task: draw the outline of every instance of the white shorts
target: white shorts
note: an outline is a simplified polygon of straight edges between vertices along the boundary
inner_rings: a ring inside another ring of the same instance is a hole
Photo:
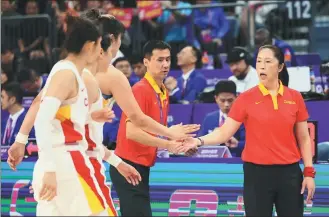
[[[94,175],[101,190],[103,197],[104,195],[105,201],[105,205],[107,209],[107,216],[118,216],[117,212],[114,205],[111,195],[111,190],[109,186],[107,186],[106,181],[105,168],[102,162],[102,160],[98,152],[96,151],[86,151],[87,155],[89,158],[94,170]]]
[[[34,197],[37,202],[37,209],[36,216],[84,216],[97,215],[105,210],[105,201],[102,195],[96,179],[94,175],[94,170],[92,165],[85,153],[77,148],[75,150],[71,146],[69,151],[64,147],[60,148],[54,148],[54,155],[56,163],[57,195],[52,201],[41,201],[38,196],[41,189],[44,171],[43,164],[47,159],[42,159],[42,153],[39,153],[39,158],[35,165],[33,173],[33,179],[32,183],[34,191]]]

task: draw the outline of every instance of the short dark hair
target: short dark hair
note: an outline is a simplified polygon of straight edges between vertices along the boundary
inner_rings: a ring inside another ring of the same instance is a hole
[[[194,57],[195,55],[196,61],[196,68],[201,68],[202,66],[202,54],[200,50],[194,46],[191,46]]]
[[[128,59],[125,57],[120,57],[116,59],[115,60],[112,65],[115,67],[116,67],[116,64],[122,61],[128,61],[130,63]]]
[[[20,84],[21,83],[28,81],[32,81],[36,75],[37,78],[38,77],[41,75],[32,69],[26,68],[22,68],[19,72],[18,70],[17,76],[17,80]]]
[[[91,42],[95,42],[101,37],[101,33],[96,25],[95,25],[89,20],[67,14],[66,18],[68,25],[68,30],[66,35],[66,39],[64,43],[64,47],[68,53],[73,53],[77,54],[81,52],[82,49],[86,42],[91,41]]]
[[[123,24],[113,16],[108,14],[102,14],[99,9],[91,9],[81,14],[81,17],[92,21],[95,22],[96,25],[100,25],[102,27],[100,27],[102,31],[102,35],[105,35],[112,34],[117,40],[120,34],[122,38],[125,31],[125,28]]]
[[[231,93],[235,95],[236,95],[236,85],[233,81],[229,80],[223,80],[219,81],[215,86],[215,90],[214,93],[216,96],[221,93]]]
[[[261,46],[271,43],[272,36],[270,31],[266,28],[262,27],[262,28],[257,29],[255,35],[255,43],[260,45]]]
[[[17,82],[11,82],[6,84],[1,88],[7,93],[7,95],[10,97],[15,97],[16,99],[16,103],[22,104],[23,96],[24,93],[19,83]]]
[[[265,45],[261,47],[260,46],[259,51],[263,49],[269,49],[273,52],[276,59],[278,60],[279,64],[284,64],[283,67],[282,71],[280,72],[279,73],[278,77],[281,81],[284,86],[288,86],[289,82],[289,76],[288,72],[284,59],[284,54],[282,50],[278,47],[274,45]]]
[[[167,43],[163,41],[159,40],[151,40],[146,43],[143,48],[143,54],[144,58],[149,58],[153,55],[153,51],[156,50],[162,50],[169,49],[171,52],[171,46]]]

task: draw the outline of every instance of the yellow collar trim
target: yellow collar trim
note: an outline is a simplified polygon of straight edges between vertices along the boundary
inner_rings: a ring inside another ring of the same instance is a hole
[[[162,102],[167,99],[167,92],[165,87],[163,83],[161,87],[163,91],[161,91],[160,87],[159,87],[154,79],[150,74],[151,73],[146,72],[145,76],[144,77],[150,84],[156,93],[160,95],[160,98]]]
[[[260,82],[258,86],[260,90],[264,97],[265,96],[270,94],[267,88],[261,83]],[[282,97],[284,92],[284,87],[281,81],[279,81],[280,85],[278,92],[278,95],[279,93]]]

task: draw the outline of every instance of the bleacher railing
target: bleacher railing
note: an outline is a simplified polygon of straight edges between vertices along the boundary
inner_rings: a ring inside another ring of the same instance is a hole
[[[315,51],[311,49],[312,43],[312,28],[315,24],[316,16],[319,12],[319,2],[325,2],[322,0],[286,0],[282,1],[259,1],[254,4],[248,3],[216,3],[196,5],[192,5],[188,7],[182,8],[175,7],[163,8],[163,11],[172,11],[188,9],[193,11],[186,22],[186,26],[188,26],[188,33],[186,39],[187,42],[194,43],[198,37],[195,21],[195,10],[214,8],[212,9],[220,8],[224,10],[231,9],[235,12],[230,14],[226,14],[226,18],[229,22],[229,29],[223,40],[221,53],[225,53],[232,47],[242,42],[237,43],[238,37],[238,33],[242,34],[242,40],[246,43],[241,45],[252,49],[254,48],[254,34],[257,27],[264,26],[270,29],[274,35],[286,41],[294,47],[297,52],[304,52]],[[13,50],[19,50],[19,38],[24,37],[32,39],[38,34],[42,32],[42,36],[47,39],[46,42],[51,48],[55,47],[57,35],[55,26],[56,20],[52,20],[48,15],[37,15],[33,16],[20,16],[2,17],[1,34],[2,45],[6,48]],[[143,38],[137,33],[142,31],[142,25],[138,21],[131,36],[132,51],[138,53],[142,52]],[[140,16],[140,14],[136,13],[134,15]],[[32,20],[34,24],[29,24]],[[164,28],[166,28],[166,24],[163,24]],[[163,37],[165,36],[165,30]]]
[[[21,41],[23,42],[26,52],[35,49],[44,49],[46,43],[51,48],[53,37],[51,22],[51,18],[47,15],[30,15],[28,16],[17,16],[1,17],[1,43],[8,49],[13,50],[17,50],[22,51]],[[38,39],[40,39],[36,46],[29,46]]]

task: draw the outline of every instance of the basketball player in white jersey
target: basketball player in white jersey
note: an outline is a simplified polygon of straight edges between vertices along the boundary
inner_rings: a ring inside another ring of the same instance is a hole
[[[65,48],[68,53],[67,58],[55,64],[49,75],[47,82],[42,92],[40,106],[35,119],[35,125],[36,137],[39,150],[38,153],[39,158],[36,163],[33,174],[33,183],[34,195],[37,202],[37,216],[87,216],[96,215],[104,210],[104,202],[101,197],[97,181],[93,175],[94,171],[89,159],[85,153],[88,145],[84,138],[85,130],[85,125],[89,111],[89,105],[87,91],[81,76],[81,71],[85,68],[87,64],[94,61],[98,58],[100,51],[101,34],[94,24],[84,19],[76,17],[74,25],[68,34],[65,43]]]

